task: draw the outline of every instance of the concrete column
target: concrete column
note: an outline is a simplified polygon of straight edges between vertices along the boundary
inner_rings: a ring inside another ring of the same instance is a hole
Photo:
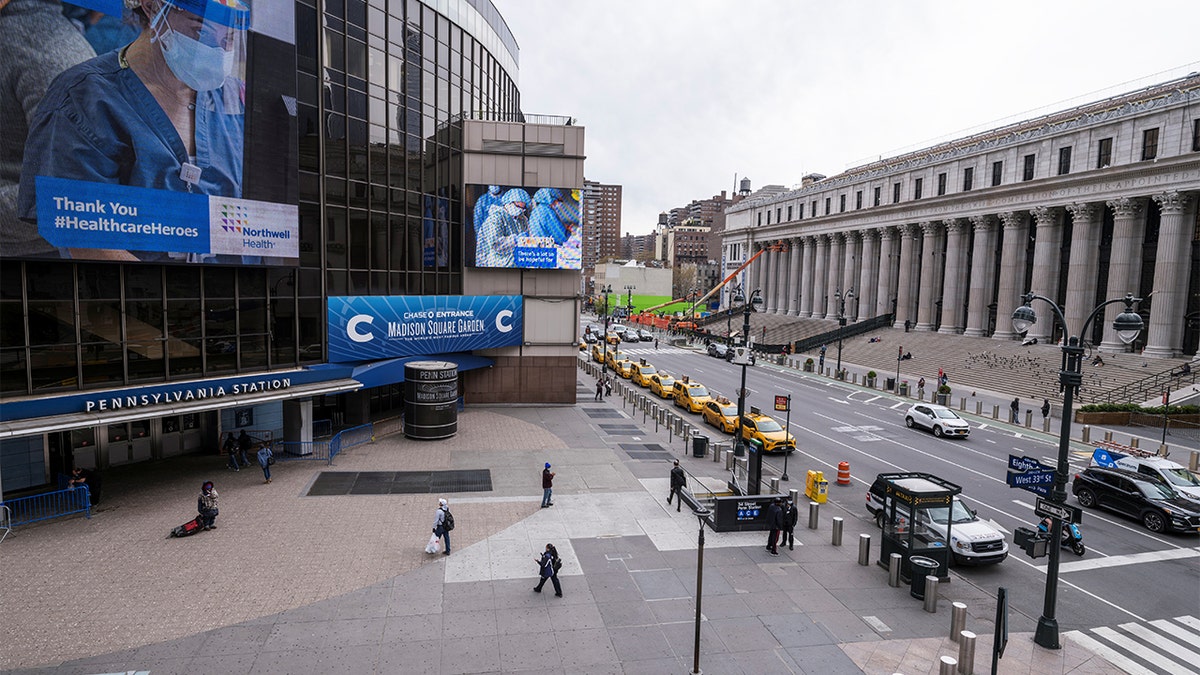
[[[1067,206],[1073,217],[1073,226],[1066,294],[1063,309],[1069,335],[1077,335],[1083,328],[1083,323],[1095,306],[1102,207],[1094,203],[1074,203]]]
[[[825,296],[829,286],[827,272],[830,254],[830,236],[826,234],[817,235],[817,243],[815,257],[813,293],[812,301],[813,307],[812,317],[817,318],[825,318],[827,309]]]
[[[933,315],[935,304],[939,298],[935,285],[937,271],[943,261],[936,244],[940,228],[938,223],[929,221],[919,223],[922,233],[922,255],[920,261],[920,285],[918,293],[918,312],[915,330],[920,331],[931,331],[933,327]]]
[[[992,336],[994,339],[1013,340],[1018,336],[1012,329],[1011,316],[1020,303],[1020,295],[1024,292],[1023,285],[1027,263],[1028,215],[1024,212],[1009,211],[999,214],[1003,229],[1002,254],[997,301],[996,328]]]
[[[803,291],[801,279],[801,259],[805,252],[802,238],[797,237],[789,241],[791,251],[790,256],[791,270],[789,276],[789,299],[787,312],[789,316],[799,316],[800,296]]]
[[[802,270],[800,317],[811,317],[814,313],[814,299],[815,285],[814,274],[817,258],[817,239],[811,236],[804,237],[804,258]]]
[[[835,290],[847,291],[841,286],[845,261],[845,234],[839,232],[831,235],[828,274],[828,281],[825,288],[825,317],[830,318],[836,318],[838,310]]]
[[[989,322],[989,306],[992,301],[992,291],[995,286],[994,272],[996,225],[995,217],[987,214],[970,218],[974,231],[974,241],[971,267],[967,325],[963,335],[977,337],[986,336]]]
[[[764,245],[764,253],[762,257],[763,266],[762,270],[761,295],[763,302],[761,309],[762,313],[766,314],[772,312],[773,294],[775,289],[774,278],[776,252],[771,249],[771,244],[767,241]]]
[[[942,309],[940,333],[953,334],[961,332],[964,326],[962,311],[964,292],[968,276],[967,263],[967,236],[968,220],[961,218],[946,220],[947,232],[946,263],[942,297]]]
[[[777,295],[778,303],[775,313],[787,315],[792,291],[792,281],[790,276],[791,264],[791,258],[793,254],[790,240],[783,240],[782,244],[786,249],[780,252],[777,279],[778,291]]]
[[[876,299],[876,309],[874,313],[878,316],[893,312],[892,300],[896,297],[896,275],[898,271],[897,261],[898,257],[895,252],[896,234],[893,228],[887,227],[876,230],[879,234],[881,248],[879,258],[879,293]]]
[[[1159,357],[1172,357],[1181,355],[1183,326],[1187,297],[1187,288],[1190,272],[1190,245],[1192,233],[1190,225],[1195,219],[1193,208],[1197,200],[1191,195],[1175,192],[1154,195],[1154,200],[1159,204],[1161,213],[1151,308],[1144,355]]]
[[[855,298],[851,303],[847,303],[846,314],[849,322],[856,322],[859,318],[859,308],[862,304],[861,299],[861,287],[859,283],[864,265],[863,254],[863,232],[858,230],[847,233],[850,254],[847,260],[847,267],[844,277],[850,288],[854,290]]]
[[[743,293],[745,301],[749,302],[753,291],[762,288],[765,282],[766,252],[762,244],[756,246],[755,253],[762,250],[763,254],[757,258],[752,266],[754,270],[752,287],[744,289]]]
[[[862,230],[862,260],[857,291],[859,300],[856,304],[856,319],[870,318],[876,315],[876,304],[882,282],[879,271],[878,239],[879,235],[878,231],[874,229]]]
[[[1063,219],[1064,211],[1058,207],[1040,206],[1030,210],[1036,224],[1033,269],[1033,275],[1029,291],[1056,301],[1058,297],[1059,273],[1062,255]],[[1026,338],[1036,338],[1040,341],[1048,341],[1053,333],[1055,318],[1049,306],[1042,302],[1036,302],[1031,305],[1037,315],[1037,321],[1026,334]]]
[[[900,247],[897,292],[897,303],[894,327],[903,328],[906,320],[912,322],[916,319],[915,304],[915,297],[912,291],[914,261],[916,260],[915,251],[919,241],[918,236],[919,228],[912,224],[906,224],[899,227],[899,240],[895,243]]]
[[[1145,230],[1145,198],[1121,198],[1107,202],[1114,213],[1114,222],[1107,289],[1107,299],[1122,297],[1126,293],[1138,294],[1142,267],[1142,252]],[[1100,350],[1107,352],[1124,352],[1130,349],[1117,336],[1111,325],[1117,315],[1124,311],[1124,305],[1114,304],[1106,308],[1104,318],[1104,332]],[[1186,277],[1180,283],[1186,285]],[[1157,293],[1153,302],[1157,302]]]

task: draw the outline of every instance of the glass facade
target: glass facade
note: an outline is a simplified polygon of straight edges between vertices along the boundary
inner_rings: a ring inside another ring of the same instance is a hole
[[[460,183],[449,135],[435,133],[457,117],[520,118],[517,78],[518,49],[511,32],[489,0],[297,0],[295,12],[300,257],[296,267],[227,267],[207,265],[5,260],[0,268],[0,396],[7,398],[289,368],[325,361],[325,297],[331,295],[458,294],[462,292],[463,242]],[[451,255],[432,259],[422,254],[428,232],[450,240],[440,243]]]

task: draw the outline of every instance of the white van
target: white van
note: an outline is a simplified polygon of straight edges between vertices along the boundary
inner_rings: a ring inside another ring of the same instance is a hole
[[[1164,482],[1186,499],[1200,503],[1200,478],[1188,469],[1177,463],[1161,457],[1153,456],[1141,457],[1097,448],[1093,454],[1091,465],[1104,467],[1125,469],[1154,477]]]
[[[950,545],[954,563],[965,565],[992,564],[1002,562],[1007,557],[1008,547],[1004,534],[985,521],[979,518],[976,511],[969,508],[959,497],[955,496],[950,507],[935,508],[922,513],[931,519],[918,523],[917,527],[925,527],[944,539],[948,528],[951,535]],[[879,527],[884,527],[886,501],[883,477],[878,476],[866,495],[866,508],[874,516]]]

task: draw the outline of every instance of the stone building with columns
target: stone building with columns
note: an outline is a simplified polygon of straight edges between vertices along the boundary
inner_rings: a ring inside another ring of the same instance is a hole
[[[1131,293],[1144,299],[1137,307],[1148,327],[1132,346],[1148,356],[1171,357],[1196,353],[1200,332],[1200,72],[1185,77],[864,165],[785,193],[748,199],[728,209],[723,241],[725,265],[731,271],[760,249],[766,252],[742,273],[740,282],[763,291],[762,311],[799,317],[836,318],[838,292],[856,292],[845,313],[850,322],[891,313],[895,327],[1002,340],[1017,339],[1009,318],[1027,290],[1054,299],[1063,309],[1071,334],[1079,334],[1088,315],[1101,301]],[[1127,351],[1110,326],[1121,306],[1111,306],[1089,326],[1086,338],[1106,351]],[[1062,331],[1045,303],[1034,303],[1039,318],[1027,337],[1059,339]]]

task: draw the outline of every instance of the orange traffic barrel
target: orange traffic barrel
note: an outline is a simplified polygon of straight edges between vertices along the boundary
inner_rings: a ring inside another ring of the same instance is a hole
[[[837,484],[842,485],[851,485],[850,466],[848,462],[843,461],[838,464]]]

